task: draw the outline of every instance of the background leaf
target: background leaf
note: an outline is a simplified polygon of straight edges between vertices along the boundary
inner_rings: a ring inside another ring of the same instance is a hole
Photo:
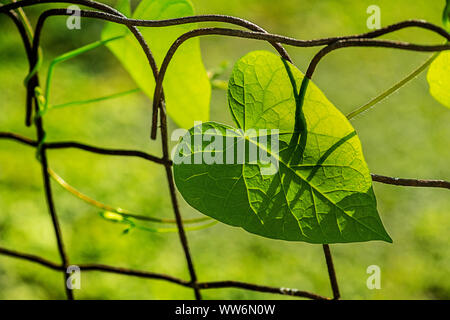
[[[201,56],[199,38],[187,41],[180,47],[169,66],[164,82],[167,112],[174,122],[181,127],[188,128],[192,126],[194,121],[207,121],[209,117],[211,86]],[[107,45],[143,91],[152,99],[155,85],[153,75],[145,55],[137,41],[127,27],[111,23],[107,23],[102,33],[102,39],[107,39],[124,34],[128,35],[123,39],[112,42]],[[159,20],[194,15],[193,5],[187,0],[142,0],[131,17],[135,19]],[[171,44],[182,34],[197,27],[196,24],[160,28],[139,28],[146,40],[159,66],[162,62],[164,57]],[[117,9],[127,16],[131,16],[130,0],[118,0]]]
[[[229,99],[230,109],[238,129],[279,129],[280,151],[277,155],[268,147],[273,156],[279,159],[278,173],[271,175],[262,175],[263,163],[207,164],[204,159],[201,164],[175,163],[174,168],[175,179],[178,189],[189,204],[201,212],[227,224],[241,227],[248,231],[268,238],[315,243],[331,243],[376,240],[392,241],[386,232],[378,215],[370,174],[363,156],[360,142],[352,126],[313,83],[309,83],[302,108],[298,94],[304,76],[300,71],[272,53],[257,51],[247,55],[237,62],[229,82]],[[191,129],[179,144],[175,155],[181,155],[181,160],[193,162],[194,154],[212,156],[224,154],[224,159],[236,150],[225,144],[226,138],[233,136],[247,144],[246,153],[247,161],[249,145],[256,144],[258,148],[262,147],[255,137],[244,136],[240,131],[218,123],[209,122]],[[194,142],[201,136],[212,132],[215,136],[210,141],[222,141],[224,147],[220,150],[213,150],[209,148],[209,140],[200,145]],[[301,108],[301,115],[307,130],[293,132],[296,107]]]
[[[444,26],[448,29],[450,29],[450,0],[446,0],[446,5],[443,12],[443,16],[442,18]]]
[[[429,84],[430,90],[431,95],[439,102],[450,109],[450,52],[444,51],[438,55],[438,56],[433,62],[430,67],[427,75],[427,79]]]

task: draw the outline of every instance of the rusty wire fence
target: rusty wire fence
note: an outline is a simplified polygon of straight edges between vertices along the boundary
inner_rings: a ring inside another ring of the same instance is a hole
[[[56,239],[61,262],[54,262],[35,255],[0,247],[0,254],[29,261],[59,272],[64,275],[64,287],[68,299],[74,299],[73,290],[66,284],[69,279],[68,268],[72,265],[76,265],[84,272],[93,271],[104,272],[165,281],[193,289],[196,299],[201,299],[201,291],[207,289],[234,288],[290,296],[321,300],[340,299],[340,293],[329,244],[322,244],[333,296],[326,297],[310,292],[282,287],[274,287],[231,280],[206,282],[199,282],[197,277],[177,199],[168,145],[168,133],[162,82],[168,66],[177,49],[187,40],[200,36],[215,35],[251,39],[269,42],[284,60],[292,61],[282,44],[298,47],[323,47],[313,58],[307,70],[305,79],[311,79],[316,68],[321,59],[334,50],[350,47],[379,47],[413,51],[432,52],[450,50],[450,45],[423,45],[387,40],[377,40],[376,38],[404,28],[416,27],[428,30],[440,35],[449,41],[450,34],[440,27],[424,21],[414,20],[403,21],[365,34],[310,40],[300,40],[269,33],[254,23],[235,17],[219,15],[202,15],[166,20],[137,20],[129,19],[113,8],[102,3],[88,0],[23,0],[0,6],[0,17],[9,17],[14,23],[22,39],[29,63],[29,74],[25,85],[27,90],[25,126],[35,126],[37,134],[37,141],[9,132],[0,132],[0,138],[15,141],[36,148],[41,167],[46,200]],[[108,149],[72,141],[46,143],[44,121],[39,115],[39,58],[40,39],[45,22],[51,17],[72,15],[66,8],[46,10],[40,15],[34,31],[24,20],[25,15],[22,8],[45,3],[66,3],[75,4],[91,9],[79,11],[83,18],[107,21],[127,26],[144,51],[156,82],[153,104],[151,111],[151,138],[156,139],[158,128],[161,135],[163,157],[158,157],[136,150]],[[190,276],[188,280],[174,277],[166,274],[99,264],[77,264],[69,261],[55,208],[50,180],[52,173],[48,163],[47,149],[75,148],[94,153],[113,156],[136,157],[159,164],[165,169],[177,230]],[[149,48],[138,27],[161,27],[200,22],[214,22],[234,25],[240,29],[221,28],[217,27],[195,29],[180,36],[169,49],[159,69]],[[450,182],[441,180],[401,179],[372,174],[372,181],[401,186],[443,188],[450,189]]]

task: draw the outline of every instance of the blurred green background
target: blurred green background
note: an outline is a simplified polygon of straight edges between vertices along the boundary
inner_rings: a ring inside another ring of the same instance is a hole
[[[395,243],[369,242],[331,246],[343,299],[450,299],[450,199],[448,190],[398,187],[374,183],[381,218]],[[352,121],[362,142],[366,159],[372,172],[392,176],[450,180],[450,110],[438,104],[429,94],[424,73],[392,96]],[[212,228],[187,233],[199,281],[232,279],[276,286],[291,287],[332,296],[321,246],[264,239],[228,225],[218,224]],[[193,0],[198,13],[228,14],[248,19],[275,33],[306,39],[366,32],[367,7],[373,4],[380,5],[382,26],[407,19],[424,19],[440,25],[444,1],[308,0]],[[56,206],[71,263],[101,263],[165,273],[187,279],[188,275],[183,253],[176,233],[156,234],[135,230],[123,236],[124,226],[106,221],[98,216],[99,210],[84,203],[53,183]],[[49,151],[50,166],[76,188],[101,201],[143,214],[169,218],[173,216],[164,169],[154,164],[138,159],[97,155],[77,150]],[[0,139],[0,246],[36,254],[59,262],[53,230],[44,199],[40,167],[30,147]],[[142,93],[100,103],[52,111],[45,118],[48,141],[73,140],[106,147],[133,148],[160,155],[160,141],[149,140],[149,100]],[[344,113],[350,112],[390,86],[421,64],[430,54],[405,52],[386,49],[352,49],[338,51],[326,57],[317,69],[315,81],[333,103]],[[61,102],[101,96],[133,88],[135,84],[107,48],[100,48],[56,68],[51,100]],[[23,83],[28,67],[22,44],[10,20],[0,16],[0,131],[11,131],[35,138],[35,129],[24,127],[24,108],[25,92]],[[80,299],[193,299],[192,290],[163,282],[95,272],[82,273],[82,288],[74,293]],[[28,262],[0,256],[0,299],[65,299],[62,274]],[[42,43],[46,64],[55,56],[99,39],[103,23],[84,19],[81,30],[70,31],[65,26],[65,17],[56,17],[47,22]],[[254,49],[272,49],[268,45],[251,40],[231,39],[214,36],[201,39],[204,62],[209,70],[228,60],[231,67],[241,56]],[[203,290],[205,299],[276,299],[285,297],[235,289]],[[388,38],[427,44],[442,42],[440,38],[426,31],[411,29],[393,34]],[[217,90],[213,92],[211,119],[230,124],[225,91]],[[317,49],[288,48],[296,64],[303,72]],[[369,290],[366,286],[368,265],[378,265],[381,269],[381,290]],[[183,217],[200,217],[199,213],[188,207],[179,195]],[[26,9],[33,23],[42,9],[50,6],[40,6]]]

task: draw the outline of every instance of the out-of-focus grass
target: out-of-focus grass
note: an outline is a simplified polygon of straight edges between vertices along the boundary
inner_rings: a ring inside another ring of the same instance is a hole
[[[391,244],[375,242],[331,246],[343,297],[349,299],[415,299],[450,298],[450,251],[449,247],[450,201],[448,190],[405,188],[375,184],[380,214],[395,243]],[[403,177],[450,179],[450,112],[430,97],[424,73],[391,97],[352,121],[362,141],[365,155],[372,172]],[[310,290],[323,295],[331,294],[321,246],[264,239],[219,223],[212,228],[187,234],[200,281],[231,279]],[[439,24],[444,1],[330,1],[253,0],[241,1],[193,0],[198,12],[229,14],[249,19],[273,32],[306,39],[366,32],[366,8],[372,4],[380,5],[382,25],[412,18],[420,18]],[[188,279],[183,253],[176,234],[152,234],[136,230],[122,236],[123,226],[106,222],[98,216],[98,211],[75,198],[53,183],[57,209],[70,259],[74,263],[97,262],[167,273]],[[164,171],[159,166],[137,159],[101,156],[75,150],[49,151],[51,167],[77,188],[101,201],[149,215],[172,217]],[[7,141],[0,141],[0,245],[58,260],[56,245],[43,194],[40,168],[31,148]],[[149,140],[149,99],[139,94],[110,101],[50,112],[44,119],[49,141],[70,139],[108,147],[136,148],[160,155],[160,144]],[[390,86],[420,64],[429,55],[383,49],[345,49],[328,56],[319,66],[314,80],[341,111],[347,113]],[[56,68],[51,101],[64,102],[76,99],[100,96],[136,87],[107,49],[102,48]],[[24,128],[24,90],[22,82],[27,72],[27,65],[20,41],[10,21],[0,16],[0,131],[13,131],[35,138],[34,128]],[[193,298],[193,291],[163,282],[97,273],[82,273],[82,290],[76,292],[76,298],[175,299]],[[0,256],[0,299],[45,299],[64,298],[62,275],[27,262]],[[98,39],[102,23],[84,20],[81,31],[67,31],[64,18],[54,18],[46,25],[43,46],[47,64],[51,57]],[[202,49],[206,66],[211,69],[226,60],[232,64],[241,56],[254,49],[271,49],[268,45],[249,40],[214,37],[202,38]],[[205,299],[280,298],[275,296],[232,289],[204,291]],[[392,34],[389,38],[424,43],[436,43],[442,40],[428,32],[413,29]],[[217,91],[213,94],[211,119],[230,123],[225,92]],[[317,49],[288,48],[294,61],[304,71]],[[373,264],[381,266],[382,290],[368,290],[366,268]],[[184,217],[200,216],[179,197]],[[34,22],[37,10],[31,9]]]

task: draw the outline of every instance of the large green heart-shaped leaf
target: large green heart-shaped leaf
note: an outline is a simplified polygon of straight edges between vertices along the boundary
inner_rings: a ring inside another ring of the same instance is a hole
[[[331,243],[376,240],[392,241],[383,226],[378,214],[370,174],[363,156],[360,142],[353,127],[314,84],[310,82],[303,99],[299,91],[304,76],[300,71],[272,53],[258,51],[246,55],[235,65],[229,84],[229,105],[237,128],[211,122],[200,124],[191,128],[178,145],[173,157],[175,182],[184,199],[193,207],[205,214],[229,225],[241,227],[252,233],[270,238],[313,243]],[[297,126],[295,121],[297,109]]]
[[[429,84],[430,90],[431,95],[438,101],[445,106],[450,108],[450,51],[445,51],[440,53],[436,59],[433,62],[430,67],[427,75],[427,79]]]
[[[209,121],[209,115],[211,88],[208,76],[202,61],[199,41],[197,37],[187,42],[178,50],[170,64],[163,82],[165,93],[167,112],[174,122],[185,129],[191,127],[195,121]],[[107,45],[142,90],[152,99],[155,85],[154,78],[145,54],[137,41],[126,26],[111,23],[107,23],[102,33],[102,39],[108,39],[126,34],[125,38],[108,43]],[[160,20],[194,15],[194,10],[189,0],[142,0],[131,17],[137,19]],[[197,24],[191,24],[159,28],[139,28],[152,51],[158,65],[161,64],[167,51],[174,41],[182,34],[195,28]],[[117,9],[127,16],[131,16],[130,0],[119,0]]]

